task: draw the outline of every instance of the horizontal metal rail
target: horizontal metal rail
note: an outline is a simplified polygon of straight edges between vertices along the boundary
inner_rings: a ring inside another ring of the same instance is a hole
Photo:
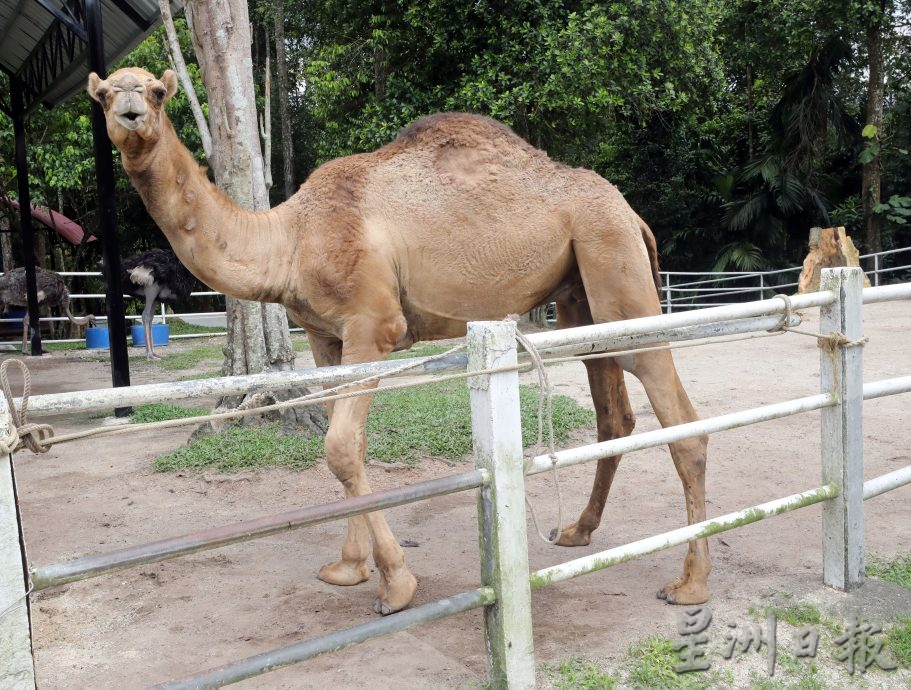
[[[209,378],[202,380],[139,385],[114,389],[110,388],[31,396],[29,400],[29,414],[34,417],[60,414],[65,412],[102,410],[112,407],[124,407],[158,402],[233,395],[297,387],[301,388],[344,383],[375,375],[384,376],[411,360],[417,364],[414,368],[397,375],[406,376],[460,372],[467,369],[467,355],[454,354],[442,359],[427,357],[302,370],[282,371],[242,376]],[[765,331],[778,326],[781,316],[768,316],[655,331],[647,334],[628,334],[615,337],[608,343],[611,349],[624,349],[661,342],[673,342]],[[603,341],[596,346],[582,345],[549,348],[548,354],[552,356],[585,353],[606,348]],[[800,325],[800,317],[792,315],[789,326]],[[528,362],[528,355],[523,355],[519,361]]]
[[[623,336],[653,333],[660,330],[699,325],[721,321],[728,321],[783,313],[786,307],[782,299],[769,299],[700,310],[646,317],[533,334],[527,336],[536,348],[543,351],[559,346],[595,343],[602,348],[604,342]],[[835,299],[835,294],[824,291],[794,296],[790,298],[792,309],[816,307],[831,304]]]
[[[553,583],[567,580],[697,539],[717,534],[770,517],[828,500],[838,495],[838,487],[833,484],[823,486],[698,523],[661,534],[649,537],[621,546],[536,571],[530,575],[531,589],[538,589]]]
[[[703,435],[731,429],[836,405],[839,401],[833,393],[815,395],[705,419],[683,424],[556,452],[556,467],[561,468],[612,456],[624,454]],[[551,470],[554,464],[549,454],[532,457],[526,464],[526,475],[532,475]]]
[[[140,565],[164,560],[267,536],[281,532],[318,524],[480,487],[486,483],[486,474],[482,469],[342,500],[224,526],[212,528],[185,535],[32,569],[30,575],[32,587],[35,591]]]
[[[381,636],[401,631],[416,625],[427,623],[489,605],[495,601],[493,588],[483,587],[472,591],[463,593],[399,612],[364,624],[341,630],[310,640],[297,643],[257,655],[182,679],[169,681],[153,686],[153,690],[183,690],[215,688],[234,683],[307,660],[327,652],[331,652]]]
[[[866,304],[905,299],[911,299],[911,283],[900,283],[896,284],[865,288],[863,289],[863,303]]]
[[[905,467],[869,480],[865,481],[863,487],[863,499],[866,500],[911,483],[911,464]]]

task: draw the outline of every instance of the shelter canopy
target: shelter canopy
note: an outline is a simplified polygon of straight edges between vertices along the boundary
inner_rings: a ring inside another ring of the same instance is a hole
[[[158,0],[0,0],[0,69],[12,78],[17,78],[23,85],[26,112],[41,103],[49,107],[59,104],[84,88],[89,71],[86,6],[94,1],[101,4],[104,57],[105,65],[111,65],[123,57],[148,35],[161,22]],[[178,9],[183,3],[171,2],[173,8]],[[10,103],[4,103],[5,110]]]

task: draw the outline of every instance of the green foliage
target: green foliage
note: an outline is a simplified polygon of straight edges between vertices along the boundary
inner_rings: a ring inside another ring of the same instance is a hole
[[[375,397],[367,423],[368,458],[382,462],[415,463],[421,454],[459,460],[471,451],[470,411],[467,388],[463,381],[449,381],[413,388],[379,391]],[[159,470],[190,469],[212,466],[224,471],[279,464],[300,468],[307,467],[323,455],[323,440],[318,438],[301,440],[299,445],[293,445],[293,461],[287,464],[276,451],[261,452],[259,458],[243,459],[238,456],[250,448],[244,439],[247,432],[251,432],[254,444],[285,443],[270,440],[276,432],[232,427],[230,435],[222,441],[217,440],[222,434],[192,442],[189,446],[162,457],[155,465]],[[594,415],[565,396],[555,396],[553,403],[553,419],[557,444],[564,442],[572,429],[592,422]],[[537,390],[523,385],[520,390],[520,404],[522,412],[523,443],[527,446],[535,442],[537,431]],[[220,450],[224,450],[227,459],[222,459]]]
[[[145,423],[199,416],[207,414],[208,410],[204,408],[191,408],[170,404],[156,403],[134,407],[130,419],[130,423]]]
[[[674,665],[680,662],[672,641],[664,636],[656,635],[644,639],[629,647],[626,656],[627,673],[625,680],[627,685],[636,689],[681,689],[692,690],[709,687],[716,681],[715,675],[695,674],[679,674],[674,671]]]
[[[221,359],[223,355],[223,344],[207,344],[180,351],[168,351],[164,348],[157,352],[162,355],[162,359],[152,362],[163,370],[174,371],[194,368],[209,360]],[[144,355],[135,355],[129,358],[133,361],[141,361],[145,359]]]
[[[911,669],[911,616],[907,616],[896,622],[887,632],[884,648],[890,657],[892,657],[902,668]]]
[[[293,469],[305,469],[315,464],[321,453],[321,439],[298,436],[281,435],[278,425],[259,427],[230,427],[223,432],[198,439],[186,446],[157,458],[154,463],[155,470],[161,472],[187,470],[193,471],[210,468],[225,472],[232,472],[271,466],[278,466]]]
[[[554,688],[558,690],[613,690],[617,685],[617,681],[607,673],[596,663],[574,657],[557,664],[544,664],[544,670],[549,675]]]
[[[911,556],[900,556],[891,561],[886,561],[872,557],[866,565],[866,574],[911,589]]]

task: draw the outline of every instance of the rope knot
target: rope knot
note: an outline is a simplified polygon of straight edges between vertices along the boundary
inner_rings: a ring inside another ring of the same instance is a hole
[[[20,359],[9,359],[0,364],[0,385],[7,404],[10,416],[10,424],[9,428],[0,439],[0,452],[10,454],[25,446],[34,453],[38,454],[47,452],[50,446],[44,442],[55,435],[51,424],[41,423],[27,423],[27,409],[31,388],[31,376],[27,367]],[[12,394],[7,371],[10,364],[15,364],[22,371],[23,379],[23,390],[21,398],[21,406],[17,410]]]
[[[769,333],[783,332],[788,330],[793,309],[791,300],[789,296],[784,294],[774,294],[773,298],[779,298],[785,303],[785,309],[778,324],[766,331]]]

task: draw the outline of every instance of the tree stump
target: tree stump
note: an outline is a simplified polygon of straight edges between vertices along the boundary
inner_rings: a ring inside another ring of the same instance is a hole
[[[859,267],[859,253],[851,239],[846,233],[844,227],[832,228],[810,228],[809,251],[803,263],[803,267],[798,282],[798,293],[817,292],[820,288],[821,269],[825,268],[840,267]],[[864,276],[864,287],[870,287],[870,281]]]

